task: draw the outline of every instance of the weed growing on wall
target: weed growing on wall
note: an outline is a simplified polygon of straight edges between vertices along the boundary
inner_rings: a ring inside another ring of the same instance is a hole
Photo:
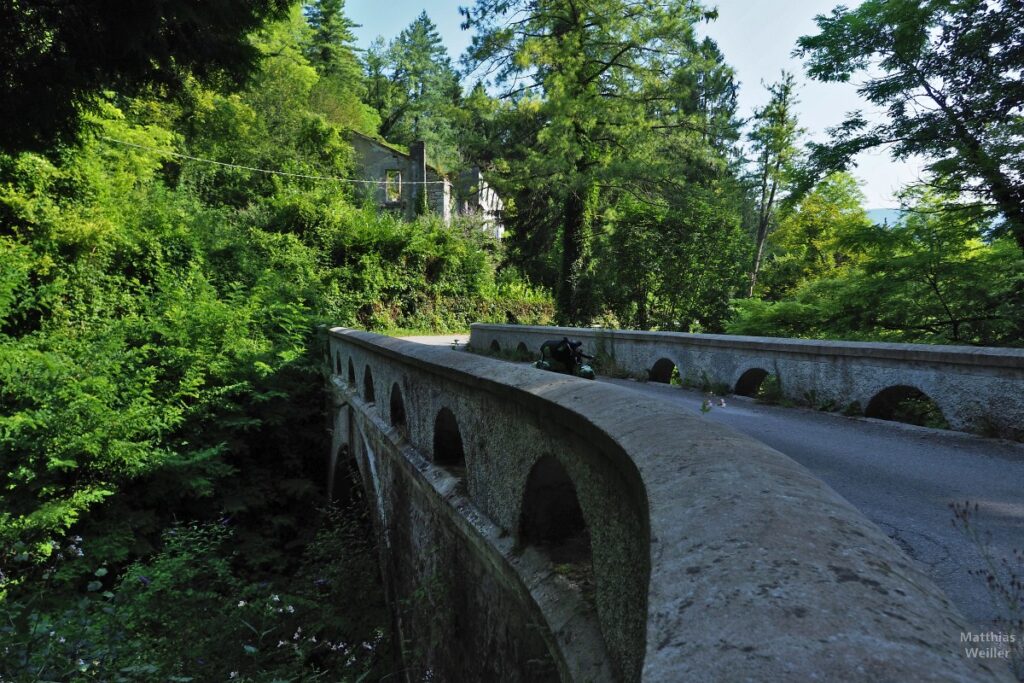
[[[837,405],[835,399],[825,399],[819,396],[815,389],[811,389],[803,392],[803,400],[805,404],[812,409],[827,412],[831,412],[837,410]]]
[[[978,503],[963,502],[949,504],[953,515],[952,523],[973,545],[982,559],[983,567],[970,570],[970,574],[984,580],[993,604],[1000,615],[993,624],[994,630],[1011,642],[1003,642],[998,646],[1008,653],[1007,659],[1012,672],[1019,680],[1024,681],[1024,549],[1014,548],[1010,556],[997,556],[990,546],[990,536],[979,527],[976,518],[979,508]]]
[[[949,425],[936,404],[927,398],[905,398],[894,406],[891,420],[937,429],[949,429]]]
[[[758,401],[769,404],[783,404],[784,398],[782,383],[778,374],[770,373],[763,380],[758,388],[755,396]]]
[[[594,358],[590,363],[593,369],[599,374],[608,377],[622,379],[630,378],[634,375],[617,361],[614,339],[606,329],[600,329],[596,336]],[[644,373],[644,381],[648,374]]]

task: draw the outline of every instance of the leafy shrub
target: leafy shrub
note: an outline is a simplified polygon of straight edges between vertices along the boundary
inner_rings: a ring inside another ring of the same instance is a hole
[[[894,405],[891,420],[938,429],[949,429],[949,425],[936,404],[928,398],[907,398]]]
[[[236,533],[227,522],[173,527],[164,533],[162,550],[150,558],[133,564],[117,578],[103,566],[80,580],[88,582],[85,593],[79,600],[47,606],[30,593],[21,593],[0,603],[5,646],[0,651],[0,666],[12,680],[110,680],[133,681],[162,680],[319,680],[329,671],[333,680],[361,680],[372,674],[382,676],[393,671],[387,627],[389,617],[380,591],[375,548],[370,544],[358,510],[325,510],[317,536],[306,548],[294,575],[248,580],[238,571]]]
[[[769,404],[778,404],[783,402],[784,397],[781,380],[777,374],[769,373],[762,381],[758,388],[755,396],[758,401]]]

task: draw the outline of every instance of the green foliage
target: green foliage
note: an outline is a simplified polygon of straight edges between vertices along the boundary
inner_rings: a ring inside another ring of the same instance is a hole
[[[949,202],[941,208],[953,211],[953,219],[967,204],[991,217],[999,216],[1020,249],[1024,250],[1024,144],[1020,71],[1024,64],[1019,40],[1024,31],[1024,15],[1018,2],[934,0],[924,3],[913,0],[869,0],[852,9],[842,6],[816,19],[820,33],[798,39],[800,53],[808,59],[808,73],[819,80],[845,82],[864,75],[858,92],[888,116],[873,124],[858,110],[833,131],[831,144],[816,147],[817,166],[830,170],[847,166],[854,155],[865,149],[886,146],[895,158],[919,157],[929,160],[927,168],[932,172],[931,186],[941,188]]]
[[[928,398],[907,398],[894,405],[891,420],[936,429],[949,429],[949,425],[936,404]]]
[[[356,53],[353,30],[357,26],[344,15],[344,0],[316,0],[303,7],[310,29],[301,33],[299,38],[305,55],[320,77],[311,93],[310,108],[322,114],[329,122],[367,134],[375,134],[380,124],[380,117],[374,109],[365,103],[366,91],[362,65]]]
[[[383,39],[376,40],[366,53],[367,102],[375,109],[380,121],[379,134],[390,141],[404,145],[423,140],[431,157],[427,162],[451,171],[461,166],[459,131],[462,91],[459,74],[455,70],[435,24],[424,11],[393,40],[385,46]]]
[[[0,665],[12,681],[49,680],[112,680],[127,681],[172,680],[313,681],[329,674],[332,680],[353,681],[389,673],[390,661],[386,631],[388,615],[378,584],[375,549],[367,543],[363,522],[355,511],[328,510],[292,576],[270,577],[257,581],[243,577],[238,570],[236,534],[224,523],[172,527],[164,533],[162,549],[146,561],[132,564],[117,577],[104,566],[75,576],[87,586],[82,597],[62,605],[42,605],[31,594],[0,602],[5,646],[0,653]],[[45,582],[51,584],[61,562],[54,561]],[[66,550],[80,550],[74,542]]]
[[[859,401],[855,400],[846,405],[842,410],[842,414],[846,416],[861,416],[864,414],[864,410]]]
[[[748,252],[748,241],[731,206],[710,189],[689,186],[670,201],[658,206],[624,197],[606,214],[605,233],[594,248],[595,259],[602,267],[594,277],[596,294],[622,326],[628,329],[660,329],[690,331],[720,331],[728,315],[727,301],[742,287],[746,274],[743,260]]]
[[[797,102],[794,75],[783,71],[779,81],[768,86],[770,100],[764,107],[756,111],[754,124],[749,136],[753,152],[756,158],[753,180],[755,185],[757,213],[754,255],[750,280],[749,295],[753,295],[757,285],[757,281],[770,231],[774,228],[776,219],[776,207],[783,199],[787,191],[798,153],[796,143],[803,131],[798,125],[794,109]]]
[[[908,193],[907,198],[915,202],[906,220],[894,226],[875,226],[866,221],[859,210],[842,210],[848,196],[844,191],[831,199],[816,189],[787,224],[765,276],[776,296],[785,295],[780,301],[746,300],[733,302],[734,315],[726,330],[738,334],[962,344],[1019,345],[1024,337],[1024,281],[1021,276],[1024,261],[1009,237],[986,239],[974,215],[943,211],[944,199],[925,193]]]
[[[56,141],[71,142],[80,130],[82,112],[94,111],[97,93],[113,88],[124,94],[138,94],[150,89],[178,91],[188,75],[207,83],[240,82],[250,73],[260,54],[248,40],[248,34],[269,17],[281,17],[291,3],[286,0],[211,0],[204,2],[138,0],[129,9],[117,3],[52,3],[40,0],[21,0],[0,5],[0,88],[0,150],[11,155],[24,150],[44,151]]]
[[[759,402],[770,404],[777,404],[783,402],[784,396],[781,378],[776,373],[769,373],[762,381],[756,392],[755,397]]]
[[[796,206],[782,214],[769,246],[767,263],[759,279],[757,293],[767,300],[779,300],[807,281],[836,275],[844,266],[851,265],[860,255],[843,246],[850,236],[860,233],[869,228],[870,222],[863,207],[864,198],[854,178],[846,173],[835,173],[826,178],[800,199]]]
[[[628,305],[641,328],[666,323],[647,319],[646,282],[629,283],[628,302],[608,302],[609,293],[621,290],[616,283],[600,283],[601,275],[639,261],[664,283],[672,283],[675,275],[645,261],[645,240],[664,226],[675,238],[693,231],[706,233],[693,242],[718,241],[720,224],[725,253],[732,255],[734,215],[712,216],[729,204],[723,199],[729,142],[737,137],[733,76],[713,42],[697,40],[696,24],[709,17],[696,3],[607,0],[586,3],[480,0],[463,11],[466,26],[477,30],[466,60],[470,67],[495,76],[509,104],[485,105],[479,92],[471,127],[490,139],[483,152],[496,163],[498,189],[506,198],[515,260],[539,281],[556,289],[560,320],[567,323],[586,323],[608,308],[621,318]],[[704,292],[698,292],[699,304],[685,300],[692,277],[655,293],[672,327],[689,326],[694,307],[710,305]],[[713,265],[703,283],[707,288],[731,290],[733,267],[727,268],[720,281]],[[685,251],[684,270],[702,258],[698,247],[684,239],[676,252]],[[604,241],[615,230],[617,241]]]

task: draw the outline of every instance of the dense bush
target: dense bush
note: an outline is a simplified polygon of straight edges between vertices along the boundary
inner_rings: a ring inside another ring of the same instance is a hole
[[[1024,258],[1009,236],[993,236],[972,213],[942,211],[948,198],[918,191],[906,193],[914,209],[896,225],[872,225],[857,202],[851,210],[849,197],[813,193],[780,227],[764,273],[765,299],[736,300],[727,331],[735,334],[893,341],[923,343],[1020,346],[1024,336]]]

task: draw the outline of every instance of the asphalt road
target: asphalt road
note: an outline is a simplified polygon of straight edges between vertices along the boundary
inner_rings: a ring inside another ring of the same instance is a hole
[[[971,435],[862,418],[851,418],[804,409],[763,405],[744,397],[726,396],[723,408],[716,397],[702,419],[722,423],[760,440],[804,465],[892,537],[935,581],[974,625],[987,626],[998,614],[983,579],[969,573],[986,565],[978,547],[953,526],[950,503],[967,501],[980,506],[972,524],[986,539],[993,558],[1012,558],[1013,548],[1024,550],[1024,444],[982,438]],[[667,385],[604,379],[699,414],[704,394]]]
[[[818,476],[894,539],[947,594],[973,626],[987,630],[1002,610],[996,607],[983,579],[969,573],[986,565],[978,546],[953,526],[950,503],[968,501],[979,506],[972,523],[997,563],[1013,557],[1013,549],[1024,550],[1024,444],[983,438],[957,432],[936,430],[865,418],[851,418],[811,410],[764,405],[743,397],[726,396],[724,408],[715,397],[710,411],[701,414],[702,393],[662,384],[602,378],[598,380],[617,384],[743,432],[788,455]],[[415,338],[418,342],[450,345],[455,337]],[[1023,581],[1024,566],[1018,566]]]

